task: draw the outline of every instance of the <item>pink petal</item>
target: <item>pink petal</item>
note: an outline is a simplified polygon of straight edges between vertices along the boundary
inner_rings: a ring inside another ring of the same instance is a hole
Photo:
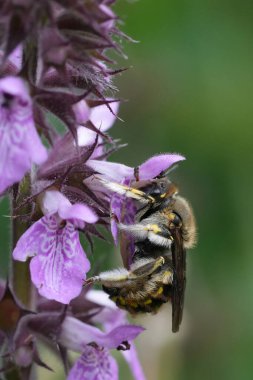
[[[131,371],[134,379],[139,380],[146,380],[145,373],[144,375],[143,369],[139,360],[137,351],[135,346],[132,342],[130,350],[125,351],[121,351],[130,368]]]
[[[95,213],[89,206],[82,204],[76,204],[72,205],[70,202],[63,194],[56,190],[47,190],[44,194],[41,203],[42,210],[45,215],[49,214],[56,213],[64,220],[70,220],[68,219],[76,220],[74,219],[84,221],[88,223],[95,223],[98,219]]]
[[[6,136],[0,136],[0,150],[1,154],[0,167],[0,194],[7,188],[15,183],[20,181],[24,176],[24,175],[31,167],[31,162],[29,158],[18,146],[12,146],[11,150],[7,141]]]
[[[85,127],[81,126],[79,126],[77,130],[77,136],[78,146],[85,146],[92,145],[94,142],[96,138],[97,133]]]
[[[139,166],[139,175],[141,180],[148,180],[154,178],[160,174],[162,172],[168,169],[174,164],[185,159],[186,158],[181,155],[177,154],[160,154],[162,155],[157,155],[152,157]]]
[[[111,218],[111,224],[110,222],[112,236],[113,238],[114,243],[117,247],[118,243],[118,235],[119,235],[117,223],[115,219],[113,218]]]
[[[92,321],[100,324],[104,327],[105,331],[109,331],[116,327],[127,323],[126,312],[118,308],[114,302],[109,299],[108,295],[104,291],[91,289],[86,293],[85,298],[91,302],[103,307],[101,311],[92,317]]]
[[[96,160],[89,160],[86,164],[98,173],[105,175],[108,178],[114,181],[119,183],[126,178],[130,177],[131,179],[133,176],[134,172],[133,168],[127,166],[122,164],[111,162],[102,161]]]
[[[75,205],[61,207],[59,210],[59,215],[61,218],[66,220],[71,219],[75,219],[84,221],[88,223],[95,223],[98,219],[97,215],[95,213],[89,206],[82,204],[73,204]]]
[[[118,308],[115,303],[111,300],[109,299],[108,294],[101,290],[90,289],[85,295],[85,299],[86,299],[97,304],[98,305],[114,310],[114,311],[118,309]]]
[[[49,214],[58,213],[59,209],[64,208],[71,207],[71,203],[70,202],[62,193],[57,190],[48,190],[44,192],[44,193],[41,200],[41,207],[44,214],[45,215]]]
[[[0,149],[1,153],[0,172],[0,192],[4,191],[9,186],[16,182],[20,181],[26,173],[30,169],[33,162],[39,164],[45,161],[47,157],[47,153],[46,149],[41,142],[35,127],[33,119],[32,103],[26,86],[24,81],[17,77],[6,77],[0,80]]]
[[[83,281],[86,277],[86,274],[90,268],[90,264],[81,246],[78,233],[72,223],[68,222],[64,227],[58,226],[56,217],[52,215],[44,217],[32,225],[19,240],[16,247],[13,252],[13,258],[21,261],[25,261],[27,257],[37,255],[31,259],[30,268],[32,281],[42,296],[67,304],[72,299],[79,295],[82,289]]]
[[[83,380],[87,379],[92,380],[118,380],[118,368],[116,360],[111,356],[107,350],[102,350],[95,348],[91,346],[86,346],[80,358],[76,361],[74,365],[71,369],[68,375],[67,380]]]
[[[50,230],[52,231],[50,235],[51,236],[47,235],[47,227],[42,218],[38,221],[33,224],[21,237],[18,241],[12,255],[15,260],[26,261],[30,257],[32,257],[39,253],[40,248],[40,244],[44,241],[46,245],[50,247],[53,245],[54,238],[54,233],[56,233],[58,226],[54,218],[50,218]]]
[[[124,198],[121,196],[117,194],[113,194],[111,200],[110,209],[111,207],[111,213],[116,217],[118,221],[121,221],[121,215],[122,209],[126,200],[126,198]],[[115,245],[119,244],[118,243],[118,230],[117,223],[115,219],[116,218],[111,218],[111,230]]]
[[[22,98],[25,100],[29,101],[30,98],[28,92],[28,87],[24,84],[26,83],[19,78],[14,76],[9,76],[2,78],[0,81],[0,91],[9,94],[13,96],[17,96]]]
[[[111,349],[113,348],[117,348],[122,342],[134,340],[144,329],[143,327],[132,325],[120,325],[106,333],[93,326],[82,322],[73,317],[67,316],[64,321],[62,325],[60,336],[60,342],[69,349],[78,352],[82,352],[85,345],[93,342],[97,343],[99,346]]]
[[[83,100],[77,103],[72,107],[75,114],[76,120],[76,121],[78,124],[82,124],[86,123],[89,119],[90,115],[90,109],[85,100]]]
[[[74,298],[80,294],[86,274],[90,268],[90,263],[86,257],[79,240],[79,235],[72,223],[67,222],[66,226],[63,228],[58,230],[51,238],[52,243],[51,246],[41,246],[37,256],[33,258],[30,265],[32,281],[38,289],[41,295],[49,299],[53,299],[59,302],[67,304]],[[48,235],[52,232],[48,229]]]
[[[30,120],[31,124],[29,125],[27,124],[28,131],[27,132],[27,137],[24,142],[23,144],[24,148],[29,155],[31,161],[38,165],[41,164],[47,160],[48,154],[46,149],[42,143],[40,138],[35,127],[32,119]]]
[[[119,106],[119,102],[114,102],[109,105],[113,112],[113,114],[110,110],[106,105],[102,105],[95,107],[91,109],[90,120],[95,126],[103,132],[111,128],[114,123],[116,119],[116,114],[117,116]]]
[[[112,126],[116,119],[116,115],[118,111],[119,102],[110,103],[110,106],[113,112],[113,114],[110,110],[106,105],[101,105],[90,109],[85,101],[78,102],[73,108],[77,119],[77,123],[84,124],[89,120],[99,129],[103,132],[107,130]],[[86,146],[94,143],[97,133],[83,126],[79,126],[77,131],[78,145],[81,146]],[[98,152],[95,153],[97,154],[93,154],[93,157],[98,156]]]
[[[114,193],[111,199],[111,206],[110,204],[112,214],[116,215],[117,220],[125,224],[133,224],[135,219],[136,211],[137,211],[136,206],[133,200],[129,198],[124,197]],[[118,242],[118,230],[117,223],[114,218],[111,218],[111,232],[116,246]]]
[[[14,51],[10,54],[8,58],[11,63],[15,65],[17,69],[20,69],[22,64],[22,56],[23,52],[22,49],[22,45],[21,44],[17,46]]]

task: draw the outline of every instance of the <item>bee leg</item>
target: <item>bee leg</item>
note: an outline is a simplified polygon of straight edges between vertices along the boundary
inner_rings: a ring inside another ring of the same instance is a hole
[[[172,243],[173,239],[168,229],[162,229],[159,225],[154,223],[150,224],[144,223],[138,223],[130,225],[126,225],[119,222],[118,227],[121,231],[126,232],[134,238],[136,243],[141,241],[148,240],[156,245],[161,246],[169,249]]]
[[[155,203],[155,199],[151,196],[148,195],[144,192],[135,188],[113,182],[111,182],[105,179],[100,177],[97,177],[103,186],[115,193],[134,199],[147,204],[151,204]]]
[[[85,280],[84,285],[88,285],[96,283],[101,283],[106,286],[111,287],[115,287],[119,286],[128,280],[129,275],[129,271],[128,270],[124,268],[119,268],[121,269],[117,269],[109,271],[102,272],[98,275]]]
[[[142,278],[150,275],[154,272],[161,266],[165,263],[165,259],[161,256],[156,259],[145,259],[144,262],[139,262],[139,265],[133,264],[132,268],[128,271],[127,269],[123,268],[110,271],[103,272],[96,276],[90,278],[85,281],[83,285],[90,285],[96,283],[102,283],[103,286],[115,288],[129,285],[129,281],[135,281]]]
[[[134,176],[136,181],[138,182],[140,180],[139,173],[139,167],[135,167],[134,170]]]
[[[164,257],[160,256],[154,260],[147,262],[136,267],[136,263],[135,265],[134,263],[129,274],[129,279],[137,279],[148,276],[155,272],[157,269],[163,265],[164,265],[165,261]]]

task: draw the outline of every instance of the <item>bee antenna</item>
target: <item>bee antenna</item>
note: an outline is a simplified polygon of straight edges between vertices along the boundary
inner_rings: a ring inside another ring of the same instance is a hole
[[[173,171],[178,167],[178,164],[174,164],[167,169],[163,171],[157,176],[154,178],[158,179],[162,178],[166,176]]]

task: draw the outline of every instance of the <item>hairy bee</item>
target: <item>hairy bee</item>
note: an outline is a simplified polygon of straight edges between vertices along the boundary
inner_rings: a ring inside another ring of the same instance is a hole
[[[196,229],[194,215],[188,202],[178,194],[178,188],[165,177],[145,181],[137,181],[130,187],[100,179],[105,187],[118,194],[134,199],[140,206],[136,214],[135,223],[130,225],[117,223],[124,236],[130,236],[133,240],[135,249],[129,269],[123,268],[104,272],[87,280],[88,283],[100,282],[111,299],[121,308],[125,309],[133,315],[141,312],[156,313],[163,303],[172,301],[172,331],[177,333],[182,319],[185,287],[186,257],[185,250],[194,246],[196,238]]]

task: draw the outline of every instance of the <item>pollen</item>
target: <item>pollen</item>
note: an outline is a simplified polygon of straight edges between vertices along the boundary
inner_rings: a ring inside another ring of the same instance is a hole
[[[126,302],[124,298],[123,297],[119,297],[119,303],[124,306],[125,304],[126,306]]]
[[[150,231],[156,234],[160,232],[161,232],[161,230],[158,226],[157,224],[148,224],[144,229],[148,231]]]
[[[155,297],[156,297],[162,294],[163,292],[163,288],[161,285],[161,288],[160,286],[156,292],[152,294],[154,298]]]
[[[133,188],[131,190],[134,194],[141,195],[142,195],[142,192],[137,189]]]
[[[169,213],[169,215],[168,216],[171,221],[173,221],[175,218],[175,214],[173,213]]]
[[[165,284],[167,284],[172,283],[172,279],[173,275],[172,272],[168,271],[165,271],[163,274],[163,278],[162,282]]]
[[[137,302],[133,301],[129,301],[128,303],[131,307],[135,308],[139,307],[138,306]]]
[[[144,303],[144,305],[147,305],[152,303],[152,299],[147,299]]]

